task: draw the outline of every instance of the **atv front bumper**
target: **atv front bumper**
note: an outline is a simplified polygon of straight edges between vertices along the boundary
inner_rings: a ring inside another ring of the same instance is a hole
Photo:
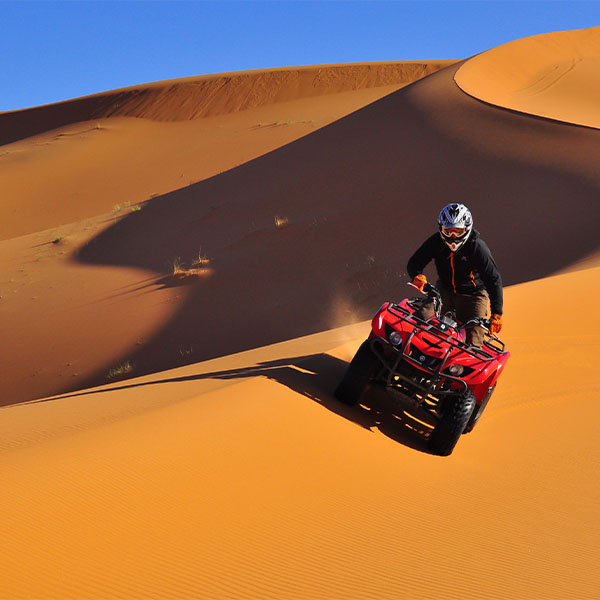
[[[444,396],[462,394],[467,390],[467,383],[460,378],[443,372],[447,365],[449,353],[434,367],[427,366],[427,356],[411,350],[406,351],[410,346],[409,342],[400,347],[396,347],[383,337],[373,337],[370,342],[372,352],[379,360],[383,368],[380,375],[376,378],[376,382],[400,392],[419,406],[426,400],[437,402]]]

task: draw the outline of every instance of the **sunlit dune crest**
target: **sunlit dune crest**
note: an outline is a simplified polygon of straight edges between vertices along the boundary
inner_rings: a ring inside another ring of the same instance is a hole
[[[112,117],[133,117],[159,121],[185,121],[233,113],[288,101],[358,90],[408,84],[455,62],[451,60],[434,61],[404,61],[292,67],[207,75],[143,84],[48,105],[23,110],[0,113],[1,136],[0,141],[4,144],[76,122],[92,121]]]
[[[597,597],[600,493],[597,478],[600,326],[592,311],[600,289],[598,132],[583,90],[596,88],[594,61],[599,61],[598,28],[523,39],[467,60],[298,67],[147,84],[29,110],[1,114],[0,319],[1,328],[0,511],[0,598],[384,599],[591,599]],[[429,453],[426,432],[394,402],[371,397],[351,408],[332,396],[352,356],[369,331],[369,318],[383,302],[407,296],[406,259],[435,228],[440,207],[452,201],[467,203],[502,272],[505,288],[503,339],[512,355],[481,421],[446,459]],[[571,61],[576,67],[546,89],[530,85],[534,73]],[[510,105],[529,84],[528,104]],[[550,105],[562,112],[542,115]]]
[[[600,26],[588,29],[558,32],[517,40],[490,50],[468,60],[456,73],[455,80],[464,91],[483,101],[514,110],[544,117],[600,129]]]

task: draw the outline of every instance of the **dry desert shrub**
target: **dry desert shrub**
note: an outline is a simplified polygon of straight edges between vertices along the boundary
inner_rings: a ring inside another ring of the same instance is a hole
[[[192,267],[195,268],[207,268],[210,263],[210,258],[200,250],[198,254],[198,258],[192,263]]]
[[[129,373],[133,370],[133,366],[130,361],[126,361],[117,367],[111,369],[107,375],[107,379],[113,379],[125,375]]]
[[[179,257],[174,260],[172,264],[172,279],[179,282],[183,282],[187,280],[191,281],[211,274],[213,270],[209,267],[210,259],[205,255],[199,253],[198,258],[192,262],[191,268],[187,268]]]
[[[172,275],[175,276],[179,276],[186,273],[188,271],[187,270],[184,266],[180,258],[179,257],[175,259],[174,260],[172,264]]]

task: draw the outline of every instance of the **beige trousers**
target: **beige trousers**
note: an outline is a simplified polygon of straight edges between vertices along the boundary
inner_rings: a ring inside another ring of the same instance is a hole
[[[456,294],[448,290],[438,281],[435,286],[440,290],[442,301],[442,307],[441,314],[451,311],[455,311],[457,321],[464,323],[471,319],[478,317],[484,317],[488,314],[489,296],[486,290],[479,290],[472,294]],[[466,332],[466,342],[477,347],[481,347],[484,339],[484,329],[478,326],[470,326]],[[433,302],[429,300],[425,300],[421,312],[422,318],[427,319],[434,315]]]

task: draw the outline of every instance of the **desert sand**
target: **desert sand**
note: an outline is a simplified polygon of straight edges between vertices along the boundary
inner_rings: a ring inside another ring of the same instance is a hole
[[[599,268],[514,286],[507,290],[508,319],[504,338],[514,354],[493,400],[476,429],[462,440],[449,460],[426,454],[421,440],[388,405],[346,408],[330,395],[352,352],[369,330],[366,322],[102,388],[2,409],[3,479],[3,598],[594,598],[598,588],[598,487],[596,468],[600,457],[595,416],[600,384],[591,380],[600,332],[597,321],[584,332],[540,329],[539,315],[553,322],[561,320],[561,305],[570,299],[572,290],[594,283],[592,291],[598,293]],[[569,386],[557,387],[557,382],[569,363]]]
[[[488,52],[463,62],[395,65],[341,65],[238,75],[233,74],[151,84],[0,116],[4,136],[0,164],[4,191],[0,262],[0,315],[2,331],[1,411],[0,598],[448,598],[597,598],[599,511],[597,408],[600,381],[594,369],[600,354],[598,320],[586,317],[600,290],[597,151],[600,133],[564,112],[559,120],[507,106],[462,90],[458,75]],[[350,409],[331,395],[349,360],[370,329],[368,319],[383,301],[406,296],[405,260],[434,226],[439,207],[450,201],[467,202],[503,273],[506,300],[503,339],[512,355],[485,415],[447,459],[428,454],[423,433],[410,428],[404,413],[381,399]],[[559,62],[566,52],[561,33],[540,37]],[[532,40],[506,56],[506,68],[527,61]],[[584,45],[590,30],[568,33]]]
[[[470,59],[456,73],[455,80],[464,91],[481,100],[513,110],[558,120],[596,128],[600,128],[600,26],[591,29],[557,32],[517,40],[492,49]]]

